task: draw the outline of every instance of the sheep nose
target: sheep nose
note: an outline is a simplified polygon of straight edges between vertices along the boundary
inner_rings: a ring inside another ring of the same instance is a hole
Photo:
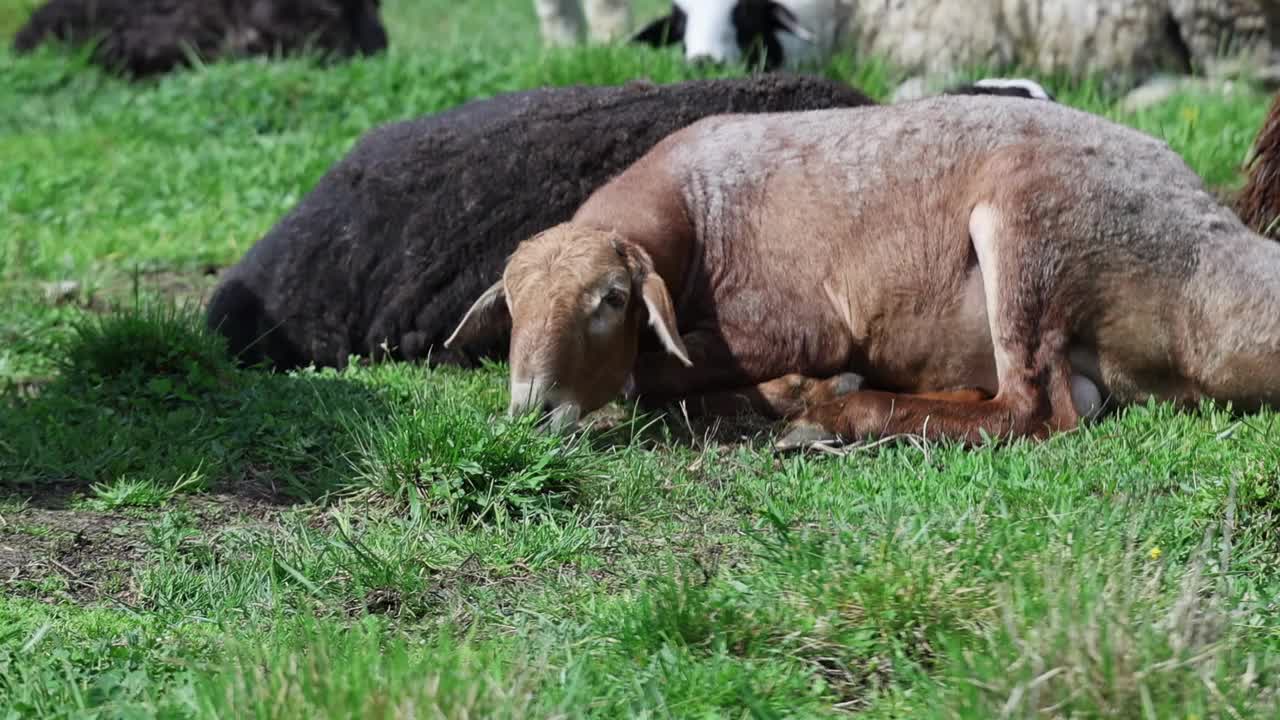
[[[536,420],[541,421],[546,419],[557,408],[549,401],[544,400],[539,402],[515,404],[510,407],[508,414],[512,417],[519,417],[530,414],[534,415]]]
[[[688,57],[688,62],[689,64],[700,67],[709,67],[719,64],[719,60],[710,54],[699,54]]]
[[[526,414],[536,414],[540,421],[557,408],[553,397],[545,390],[545,386],[537,381],[517,382],[511,385],[511,400],[508,410],[508,416],[513,417],[522,416]]]

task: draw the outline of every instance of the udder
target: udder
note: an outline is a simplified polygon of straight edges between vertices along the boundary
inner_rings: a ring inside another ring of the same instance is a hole
[[[1104,403],[1100,365],[1097,354],[1086,347],[1078,346],[1070,348],[1068,356],[1072,371],[1071,382],[1071,395],[1074,406],[1078,414],[1084,419],[1094,419],[1102,412]]]

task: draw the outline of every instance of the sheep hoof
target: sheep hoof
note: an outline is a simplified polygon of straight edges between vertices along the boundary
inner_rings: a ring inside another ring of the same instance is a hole
[[[839,397],[862,390],[866,380],[860,375],[849,372],[835,376],[829,380],[831,390],[834,397]]]
[[[838,436],[819,426],[807,423],[793,423],[779,440],[775,442],[773,447],[776,453],[784,453],[808,449],[816,444],[831,443],[838,440]]]

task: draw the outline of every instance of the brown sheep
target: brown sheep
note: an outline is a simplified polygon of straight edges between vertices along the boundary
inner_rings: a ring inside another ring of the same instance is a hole
[[[590,198],[571,220],[519,245],[502,276],[470,309],[446,345],[473,343],[510,319],[511,413],[544,410],[555,428],[566,427],[623,390],[655,401],[735,393],[794,422],[779,446],[907,433],[974,443],[987,436],[1043,438],[1116,406],[1157,398],[1188,406],[1207,398],[1249,411],[1280,401],[1280,246],[1254,233],[1206,190],[1200,177],[1165,143],[1117,123],[1058,104],[985,96],[946,96],[890,106],[706,119],[672,135]],[[658,342],[645,349],[639,329],[652,325]]]

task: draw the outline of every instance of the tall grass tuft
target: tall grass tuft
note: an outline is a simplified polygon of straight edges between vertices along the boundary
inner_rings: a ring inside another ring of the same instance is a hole
[[[352,460],[356,486],[372,489],[406,508],[413,518],[432,516],[460,522],[496,522],[569,507],[575,502],[582,481],[597,471],[597,457],[581,439],[544,434],[536,428],[536,418],[496,419],[473,399],[447,386],[414,388],[409,412],[384,418],[353,417],[346,424],[358,446]]]
[[[1219,718],[1280,717],[1279,667],[1273,655],[1259,654],[1256,643],[1248,643],[1242,620],[1245,606],[1230,596],[1226,563],[1213,563],[1201,551],[1187,568],[1166,567],[1158,551],[1130,548],[1122,553],[1045,560],[1038,576],[1031,572],[1005,586],[997,602],[1001,619],[976,643],[949,649],[950,665],[930,717],[953,719],[979,717],[1002,718]],[[1221,541],[1222,559],[1229,559],[1230,534]]]
[[[195,386],[205,386],[231,369],[224,337],[206,326],[200,308],[195,304],[143,297],[135,291],[133,303],[104,314],[87,314],[75,319],[59,363],[62,376],[71,381],[88,381],[93,383],[127,376],[131,378],[155,378],[162,384],[168,384],[162,378],[180,378]]]
[[[488,718],[513,720],[529,716],[533,697],[531,675],[515,672],[511,678],[503,675],[505,660],[490,653],[466,649],[445,637],[423,644],[413,644],[364,626],[342,629],[310,622],[291,641],[255,648],[245,647],[214,670],[196,679],[193,688],[196,717],[318,720],[346,718],[369,720],[407,720],[413,718]]]

